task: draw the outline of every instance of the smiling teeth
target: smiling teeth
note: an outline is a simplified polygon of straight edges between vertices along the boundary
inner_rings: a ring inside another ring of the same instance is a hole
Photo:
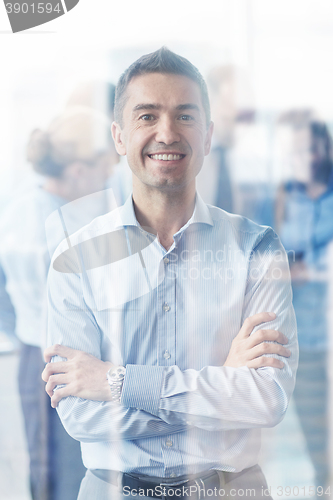
[[[155,154],[157,155],[152,155],[151,158],[157,160],[162,160],[166,161],[177,160],[181,159],[181,155],[175,154],[177,155],[171,154]]]

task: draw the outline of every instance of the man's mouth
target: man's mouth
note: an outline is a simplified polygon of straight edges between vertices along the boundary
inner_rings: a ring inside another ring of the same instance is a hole
[[[175,161],[180,160],[186,156],[185,154],[148,154],[148,156],[152,159],[156,160],[171,161]]]

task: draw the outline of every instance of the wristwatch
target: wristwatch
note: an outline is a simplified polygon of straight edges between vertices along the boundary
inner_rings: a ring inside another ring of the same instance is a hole
[[[122,389],[125,375],[126,371],[126,368],[122,366],[118,366],[117,368],[112,367],[107,373],[107,379],[110,387],[111,393],[111,400],[115,402],[120,402]]]

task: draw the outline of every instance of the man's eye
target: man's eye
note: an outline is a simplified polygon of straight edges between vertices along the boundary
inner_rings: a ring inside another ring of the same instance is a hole
[[[180,120],[185,121],[189,121],[193,120],[193,117],[190,115],[188,115],[184,114],[186,115],[181,115],[180,118]]]
[[[146,121],[152,121],[154,118],[154,116],[150,114],[144,114],[146,115],[142,115],[140,118],[141,120]]]

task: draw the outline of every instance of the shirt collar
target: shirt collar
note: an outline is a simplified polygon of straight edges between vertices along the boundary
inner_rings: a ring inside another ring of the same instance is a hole
[[[197,223],[202,224],[206,224],[212,226],[214,225],[211,215],[207,206],[202,199],[200,195],[196,192],[196,198],[194,211],[191,217],[187,223],[183,227],[180,231],[181,231],[188,227],[189,225]],[[132,193],[127,199],[123,206],[119,210],[119,224],[115,227],[135,226],[140,227],[135,215],[133,203]]]

